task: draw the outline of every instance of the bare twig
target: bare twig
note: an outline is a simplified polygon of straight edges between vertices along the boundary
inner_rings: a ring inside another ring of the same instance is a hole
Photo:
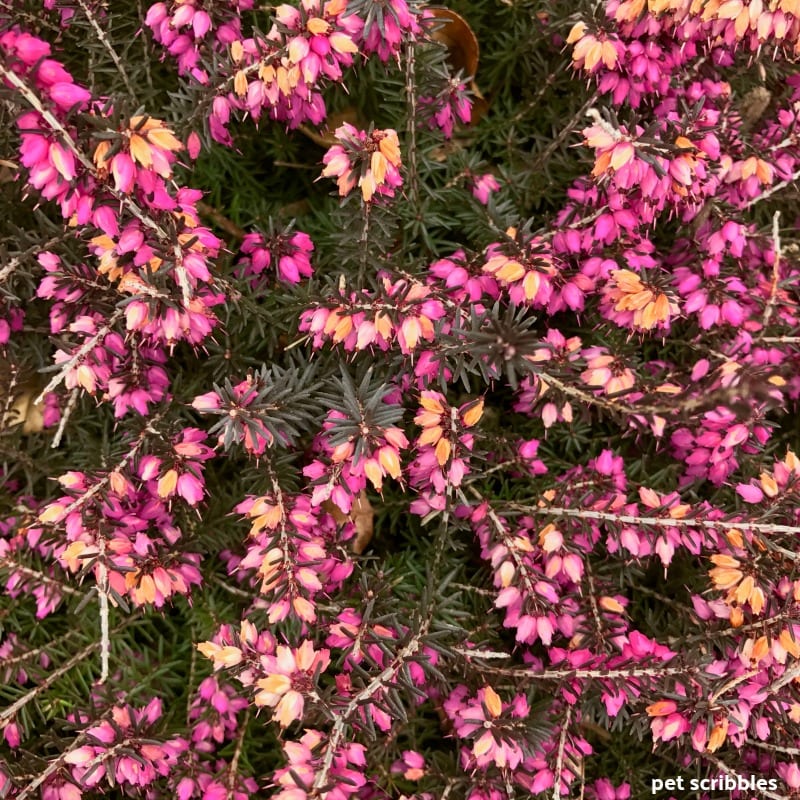
[[[108,579],[108,568],[106,562],[106,539],[101,536],[99,540],[99,549],[97,583],[97,588],[99,603],[101,638],[100,642],[101,650],[101,674],[99,680],[100,685],[105,683],[108,678],[109,670],[110,648],[109,622]]]
[[[568,728],[571,721],[572,710],[572,706],[567,706],[565,717],[561,727],[554,774],[553,800],[558,800],[562,797],[561,786],[564,764],[564,758]]]
[[[236,781],[238,774],[238,766],[242,752],[252,707],[248,706],[245,712],[244,719],[241,721],[239,734],[237,738],[234,752],[230,763],[227,784],[227,800],[234,800],[235,795]]]
[[[762,331],[766,331],[769,322],[774,312],[777,302],[777,297],[782,256],[779,222],[780,218],[780,211],[775,211],[772,223],[772,232],[774,251],[774,258],[773,263],[769,297],[765,306],[762,322]]]
[[[41,773],[37,774],[29,784],[23,788],[21,792],[16,796],[16,800],[25,800],[29,797],[32,797],[34,792],[53,774],[64,765],[69,755],[82,747],[88,737],[88,733],[83,731],[72,743],[69,747],[56,758],[49,762],[47,766]]]
[[[195,205],[199,213],[210,220],[234,239],[241,240],[246,236],[246,231],[224,215],[215,208],[202,201],[198,201]]]
[[[115,323],[124,316],[124,309],[116,309],[106,323],[76,351],[69,360],[61,365],[59,370],[35,400],[36,404],[42,403],[45,395],[58,387],[65,379],[68,374],[112,329]]]
[[[100,646],[100,641],[88,645],[74,655],[63,665],[47,675],[40,683],[19,698],[10,706],[0,712],[0,724],[12,719],[27,704],[40,694],[49,688],[60,678],[76,666],[82,662]]]
[[[56,449],[59,447],[68,421],[77,404],[79,394],[77,386],[71,392],[66,406],[60,418],[58,427],[52,441],[51,448]]]
[[[57,518],[51,521],[56,525],[66,519],[69,515],[83,506],[106,486],[110,483],[112,474],[121,472],[132,460],[144,444],[148,435],[159,435],[154,426],[163,418],[163,412],[156,415],[139,435],[136,441],[131,448],[115,467],[60,512]]]
[[[0,660],[0,669],[6,670],[18,663],[23,663],[38,656],[67,641],[79,632],[74,629],[70,629],[67,633],[48,643],[47,645],[28,650],[18,655]]]
[[[408,107],[406,131],[407,140],[406,145],[406,157],[409,192],[408,196],[411,206],[415,213],[419,214],[419,196],[416,137],[417,123],[417,99],[415,49],[417,43],[410,37],[405,44],[405,89]]]
[[[312,797],[321,797],[323,788],[328,784],[330,770],[339,747],[344,737],[348,721],[362,705],[369,701],[375,694],[391,682],[404,666],[422,647],[422,639],[427,632],[430,621],[428,617],[422,621],[421,630],[398,652],[389,665],[385,668],[363,689],[354,696],[342,712],[337,715],[330,734],[323,759],[314,781],[312,789]]]
[[[81,592],[68,585],[61,582],[39,571],[21,564],[12,560],[9,556],[3,556],[0,560],[0,568],[5,568],[19,573],[29,578],[40,582],[46,585],[51,585],[64,594],[79,596],[83,596]]]
[[[773,186],[748,202],[744,207],[745,209],[751,207],[757,203],[769,198],[771,196],[782,189],[790,185],[800,178],[800,171],[796,171],[790,178],[773,185]]]
[[[757,523],[744,520],[739,521],[708,520],[692,518],[679,519],[655,517],[646,517],[585,509],[544,506],[534,506],[518,503],[509,503],[511,508],[542,516],[555,516],[604,521],[615,523],[668,528],[689,528],[698,527],[713,530],[727,530],[740,529],[771,533],[800,534],[800,526],[786,525],[774,523]],[[776,547],[779,552],[795,560],[800,561],[800,554]]]
[[[639,677],[661,677],[673,675],[684,675],[699,671],[699,667],[681,666],[670,666],[666,664],[644,667],[639,666],[612,668],[556,668],[537,671],[529,668],[517,667],[482,666],[481,669],[492,673],[526,681],[561,681],[571,679],[627,679]],[[490,660],[503,658],[512,659],[512,654],[459,647],[452,649],[457,654],[469,659]]]
[[[598,98],[599,93],[595,92],[577,111],[569,121],[564,126],[559,134],[553,139],[545,150],[537,156],[531,166],[531,170],[539,169],[547,161],[570,134],[574,132],[574,127]]]
[[[129,95],[132,99],[136,99],[136,94],[131,84],[120,58],[111,44],[105,32],[99,24],[94,14],[91,9],[84,0],[78,0],[78,2],[100,41],[108,52],[122,78]]]
[[[20,265],[21,261],[20,257],[13,257],[0,269],[0,284],[6,281]]]

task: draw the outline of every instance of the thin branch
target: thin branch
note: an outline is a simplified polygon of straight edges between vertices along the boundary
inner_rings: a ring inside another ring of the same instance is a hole
[[[26,705],[53,685],[60,678],[91,655],[100,645],[100,641],[95,641],[85,647],[73,656],[63,665],[47,675],[44,679],[24,695],[19,698],[10,706],[0,712],[0,728],[11,719]],[[109,633],[115,634],[123,630],[131,624],[136,617],[130,616]]]
[[[566,711],[566,715],[561,727],[554,774],[553,800],[559,800],[562,796],[561,787],[561,783],[564,766],[564,756],[565,752],[568,727],[571,721],[572,707],[568,705]]]
[[[408,196],[411,207],[415,214],[419,214],[419,194],[416,139],[417,121],[417,93],[416,80],[415,41],[410,37],[406,42],[405,51],[405,89],[408,107],[406,131],[407,140],[406,145],[406,157],[409,192]]]
[[[109,588],[108,569],[106,562],[106,539],[101,536],[99,540],[99,550],[97,584],[99,603],[101,638],[100,642],[101,648],[101,672],[99,683],[104,684],[108,678],[109,672],[110,646],[109,623],[109,605],[108,592]]]
[[[245,712],[244,718],[240,724],[240,730],[237,738],[234,752],[230,764],[227,785],[227,800],[234,800],[235,796],[236,780],[238,773],[238,766],[242,753],[245,737],[251,714],[251,708],[249,705]]]
[[[577,111],[543,152],[537,156],[530,167],[531,171],[537,170],[546,163],[556,150],[570,134],[574,132],[574,127],[598,98],[599,94],[597,90]]]
[[[373,697],[378,691],[386,686],[399,672],[408,660],[412,658],[422,647],[422,637],[426,635],[430,620],[426,618],[423,622],[420,632],[413,637],[397,654],[389,665],[380,672],[368,685],[352,698],[341,714],[337,715],[327,743],[325,754],[312,786],[313,797],[321,797],[323,789],[328,783],[328,776],[338,749],[344,737],[348,720],[356,713],[359,708]]]
[[[117,309],[103,326],[78,349],[67,362],[61,365],[59,370],[42,391],[34,402],[38,404],[42,402],[46,394],[56,389],[66,378],[68,374],[98,343],[104,337],[111,331],[115,323],[124,316],[124,309]]]
[[[554,507],[548,506],[536,507],[520,503],[508,503],[510,508],[542,516],[556,516],[646,526],[673,528],[694,528],[699,527],[711,530],[749,530],[770,533],[800,534],[800,526],[786,525],[774,523],[760,523],[745,521],[708,520],[692,518],[672,519],[674,518],[646,517],[585,509]],[[777,551],[796,561],[800,561],[800,553],[794,553],[783,548],[774,547]]]
[[[10,706],[0,712],[0,724],[12,719],[27,704],[51,686],[60,678],[87,658],[100,646],[100,642],[92,642],[70,658],[66,663],[46,676],[40,683],[19,698]]]
[[[79,591],[70,586],[39,571],[14,561],[8,556],[4,556],[0,558],[0,568],[7,568],[10,570],[15,571],[31,579],[36,580],[46,585],[52,585],[59,591],[65,594],[80,596],[84,595]]]
[[[6,281],[20,265],[21,261],[21,257],[13,257],[0,269],[0,284]]]
[[[363,286],[366,277],[367,265],[369,254],[368,242],[369,236],[370,220],[371,204],[368,202],[362,203],[363,217],[363,224],[359,242],[359,283]]]
[[[71,392],[66,406],[60,418],[58,427],[51,443],[51,448],[56,449],[60,446],[63,435],[68,421],[77,404],[79,394],[77,386]]]
[[[785,669],[782,675],[765,688],[768,694],[774,694],[800,676],[800,661],[796,661],[792,666]]]
[[[36,657],[61,644],[70,639],[79,632],[73,629],[64,634],[46,645],[34,649],[28,650],[18,655],[0,660],[0,669],[6,670],[15,665]]]
[[[202,201],[198,201],[195,206],[199,214],[207,218],[233,238],[237,240],[242,240],[246,235],[246,231],[224,215],[214,207]]]
[[[709,700],[709,704],[712,705],[716,703],[716,701],[730,690],[753,677],[761,673],[761,669],[754,669],[741,674],[728,681],[721,687],[712,694]]]
[[[136,94],[131,84],[120,58],[114,49],[104,31],[99,24],[94,14],[91,9],[84,0],[78,0],[78,2],[100,41],[108,52],[122,78],[129,95],[132,99],[136,99]]]
[[[746,739],[746,745],[766,750],[772,752],[779,753],[796,757],[800,756],[800,748],[794,747],[789,747],[776,745],[756,740]]]
[[[797,171],[789,178],[774,185],[765,191],[745,204],[744,209],[750,208],[757,203],[762,201],[768,198],[782,189],[790,185],[800,178],[800,171]]]
[[[772,232],[774,251],[774,257],[772,269],[772,274],[769,297],[765,306],[762,322],[762,331],[766,331],[769,322],[774,312],[777,302],[777,297],[782,256],[779,222],[780,218],[780,211],[775,211],[772,223]]]
[[[25,800],[29,797],[32,797],[34,792],[53,774],[62,767],[69,755],[79,749],[88,738],[88,734],[85,730],[75,739],[69,747],[56,758],[48,763],[47,767],[40,773],[26,786],[22,790],[16,797],[16,800]]]
[[[482,670],[507,677],[511,677],[527,681],[559,681],[575,679],[626,679],[640,677],[661,677],[673,675],[684,675],[699,671],[699,667],[656,665],[647,667],[635,666],[627,668],[622,667],[609,669],[601,667],[591,668],[563,668],[539,670],[521,667],[503,667],[481,666]],[[511,654],[459,647],[454,647],[453,652],[468,659],[489,660],[503,658],[512,659]]]
[[[163,412],[158,414],[153,418],[139,435],[132,447],[120,461],[113,470],[111,470],[62,511],[56,519],[52,521],[55,525],[64,520],[72,513],[80,508],[104,488],[110,482],[112,474],[121,472],[132,460],[144,444],[148,435],[158,435],[158,431],[154,427],[163,416]]]

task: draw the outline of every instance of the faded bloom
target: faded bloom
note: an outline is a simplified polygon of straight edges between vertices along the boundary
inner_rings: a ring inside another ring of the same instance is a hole
[[[371,202],[375,194],[393,198],[395,189],[403,183],[399,170],[401,159],[397,132],[393,129],[366,131],[359,130],[349,123],[345,123],[335,130],[335,136],[341,143],[331,147],[323,158],[324,168],[322,177],[336,177],[340,196],[347,196],[357,185],[361,190],[364,202]]]

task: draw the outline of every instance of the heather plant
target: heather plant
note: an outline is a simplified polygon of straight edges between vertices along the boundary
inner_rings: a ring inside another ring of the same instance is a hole
[[[712,797],[800,798],[800,459],[797,442],[800,389],[800,239],[795,187],[800,174],[800,4],[794,0],[607,0],[603,3],[457,2],[448,11],[413,0],[301,0],[272,7],[245,0],[103,3],[96,0],[0,1],[2,128],[0,270],[0,798],[60,800],[95,797],[318,800]]]

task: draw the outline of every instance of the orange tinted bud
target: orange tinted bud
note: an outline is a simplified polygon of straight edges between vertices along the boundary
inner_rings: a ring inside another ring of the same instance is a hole
[[[382,480],[383,474],[380,466],[376,459],[370,458],[365,461],[364,466],[364,473],[367,478],[372,484],[376,490],[380,491],[382,486]]]
[[[789,630],[785,629],[781,633],[779,637],[779,642],[785,651],[795,658],[800,658],[800,646],[794,638]]]
[[[121,495],[126,494],[129,486],[127,479],[119,472],[115,470],[108,475],[109,483],[112,489],[116,494]]]
[[[426,429],[421,433],[418,439],[418,445],[422,446],[435,444],[441,440],[443,434],[443,430],[439,425]]]
[[[315,623],[316,617],[314,606],[310,601],[305,598],[297,595],[292,601],[292,606],[297,616],[307,623]]]
[[[111,142],[105,140],[100,142],[94,152],[93,159],[95,166],[99,169],[105,169],[107,156],[112,147]]]
[[[382,447],[379,452],[379,460],[381,465],[392,478],[396,479],[400,477],[401,473],[401,465],[396,450],[392,447]]]
[[[244,97],[247,93],[248,87],[247,74],[242,70],[238,70],[235,75],[234,80],[234,92],[240,97]]]
[[[566,40],[566,44],[572,44],[582,38],[587,28],[586,24],[584,22],[580,21],[573,26]]]
[[[754,643],[751,655],[751,659],[758,663],[766,657],[770,650],[770,642],[766,636],[761,636]]]
[[[157,494],[162,499],[170,497],[174,494],[177,485],[178,477],[178,472],[174,469],[169,469],[159,480],[157,486]]]
[[[129,148],[130,146],[130,154],[133,159],[144,167],[149,169],[152,165],[152,156],[150,146],[146,140],[138,134],[133,134],[130,139]]]
[[[677,704],[671,700],[662,700],[650,705],[645,709],[649,717],[658,717],[667,716],[673,713],[677,710]]]
[[[436,446],[435,453],[437,460],[440,466],[444,466],[447,462],[451,453],[451,444],[447,439],[441,438]]]
[[[774,477],[763,471],[760,476],[760,483],[765,495],[770,498],[774,498],[779,493],[779,489]]]
[[[401,161],[399,146],[399,141],[397,135],[394,131],[390,131],[379,141],[379,148],[382,155],[394,166],[398,166]]]
[[[506,263],[495,272],[497,278],[508,283],[511,283],[521,279],[525,276],[525,268],[517,260],[507,260]]]
[[[717,567],[733,568],[737,568],[740,566],[740,562],[734,557],[724,554],[715,554],[710,557],[710,559]]]
[[[539,545],[548,553],[554,552],[560,549],[563,543],[563,535],[558,531],[553,523],[549,523],[540,531],[538,539]]]
[[[215,668],[224,667],[231,667],[239,664],[242,660],[242,651],[238,648],[231,646],[221,646],[209,641],[197,645],[197,649],[205,656],[214,661]]]
[[[733,528],[727,531],[725,535],[728,542],[734,547],[738,548],[742,548],[744,544],[743,536],[741,531],[737,529]]]
[[[739,604],[743,604],[747,602],[754,587],[754,580],[752,576],[746,575],[741,581],[734,591],[734,597]]]
[[[358,47],[349,35],[340,31],[337,31],[330,35],[329,40],[332,49],[340,53],[354,53],[358,52]]]
[[[96,387],[96,380],[95,375],[91,368],[85,364],[78,367],[76,374],[77,383],[85,389],[90,394],[94,394]]]
[[[38,518],[40,522],[45,524],[60,521],[61,518],[65,509],[61,505],[55,504],[51,504],[44,509],[39,515]]]
[[[713,582],[716,588],[724,590],[729,589],[737,585],[744,575],[740,570],[725,568],[715,568],[709,571],[709,575]]]
[[[496,718],[502,713],[502,702],[499,696],[491,686],[486,686],[484,692],[484,702],[488,711],[492,717]]]
[[[308,20],[306,27],[309,32],[313,35],[321,35],[325,34],[329,31],[330,27],[329,23],[323,19],[319,18],[312,18]]]
[[[763,590],[759,587],[755,587],[751,593],[749,599],[750,606],[754,614],[758,615],[762,612],[765,605],[765,596]]]
[[[158,128],[148,132],[147,137],[148,141],[161,149],[171,151],[178,151],[183,149],[183,145],[179,139],[175,136],[171,130],[160,125]]]
[[[512,584],[511,583],[516,573],[516,569],[511,561],[505,561],[500,567],[498,571],[498,575],[500,579],[501,586],[505,588]]]
[[[610,166],[616,171],[623,167],[633,159],[635,155],[635,147],[629,142],[621,142],[614,147],[611,157]],[[626,272],[627,270],[622,270]]]
[[[482,417],[484,408],[484,401],[482,398],[474,402],[461,416],[463,423],[466,427],[471,427],[477,423]]]
[[[433,412],[437,414],[444,414],[444,409],[439,400],[433,397],[423,395],[420,399],[420,404],[425,410]]]
[[[377,151],[372,153],[370,164],[370,167],[375,179],[376,183],[380,185],[385,181],[387,162],[383,154]]]
[[[670,518],[675,519],[684,519],[691,509],[691,507],[687,504],[680,504],[669,509],[669,514]]]
[[[710,735],[706,749],[707,752],[713,753],[725,742],[729,725],[728,720],[724,719],[713,728]]]
[[[606,596],[599,598],[599,603],[600,607],[607,611],[614,613],[623,614],[625,611],[624,607],[614,598]]]

